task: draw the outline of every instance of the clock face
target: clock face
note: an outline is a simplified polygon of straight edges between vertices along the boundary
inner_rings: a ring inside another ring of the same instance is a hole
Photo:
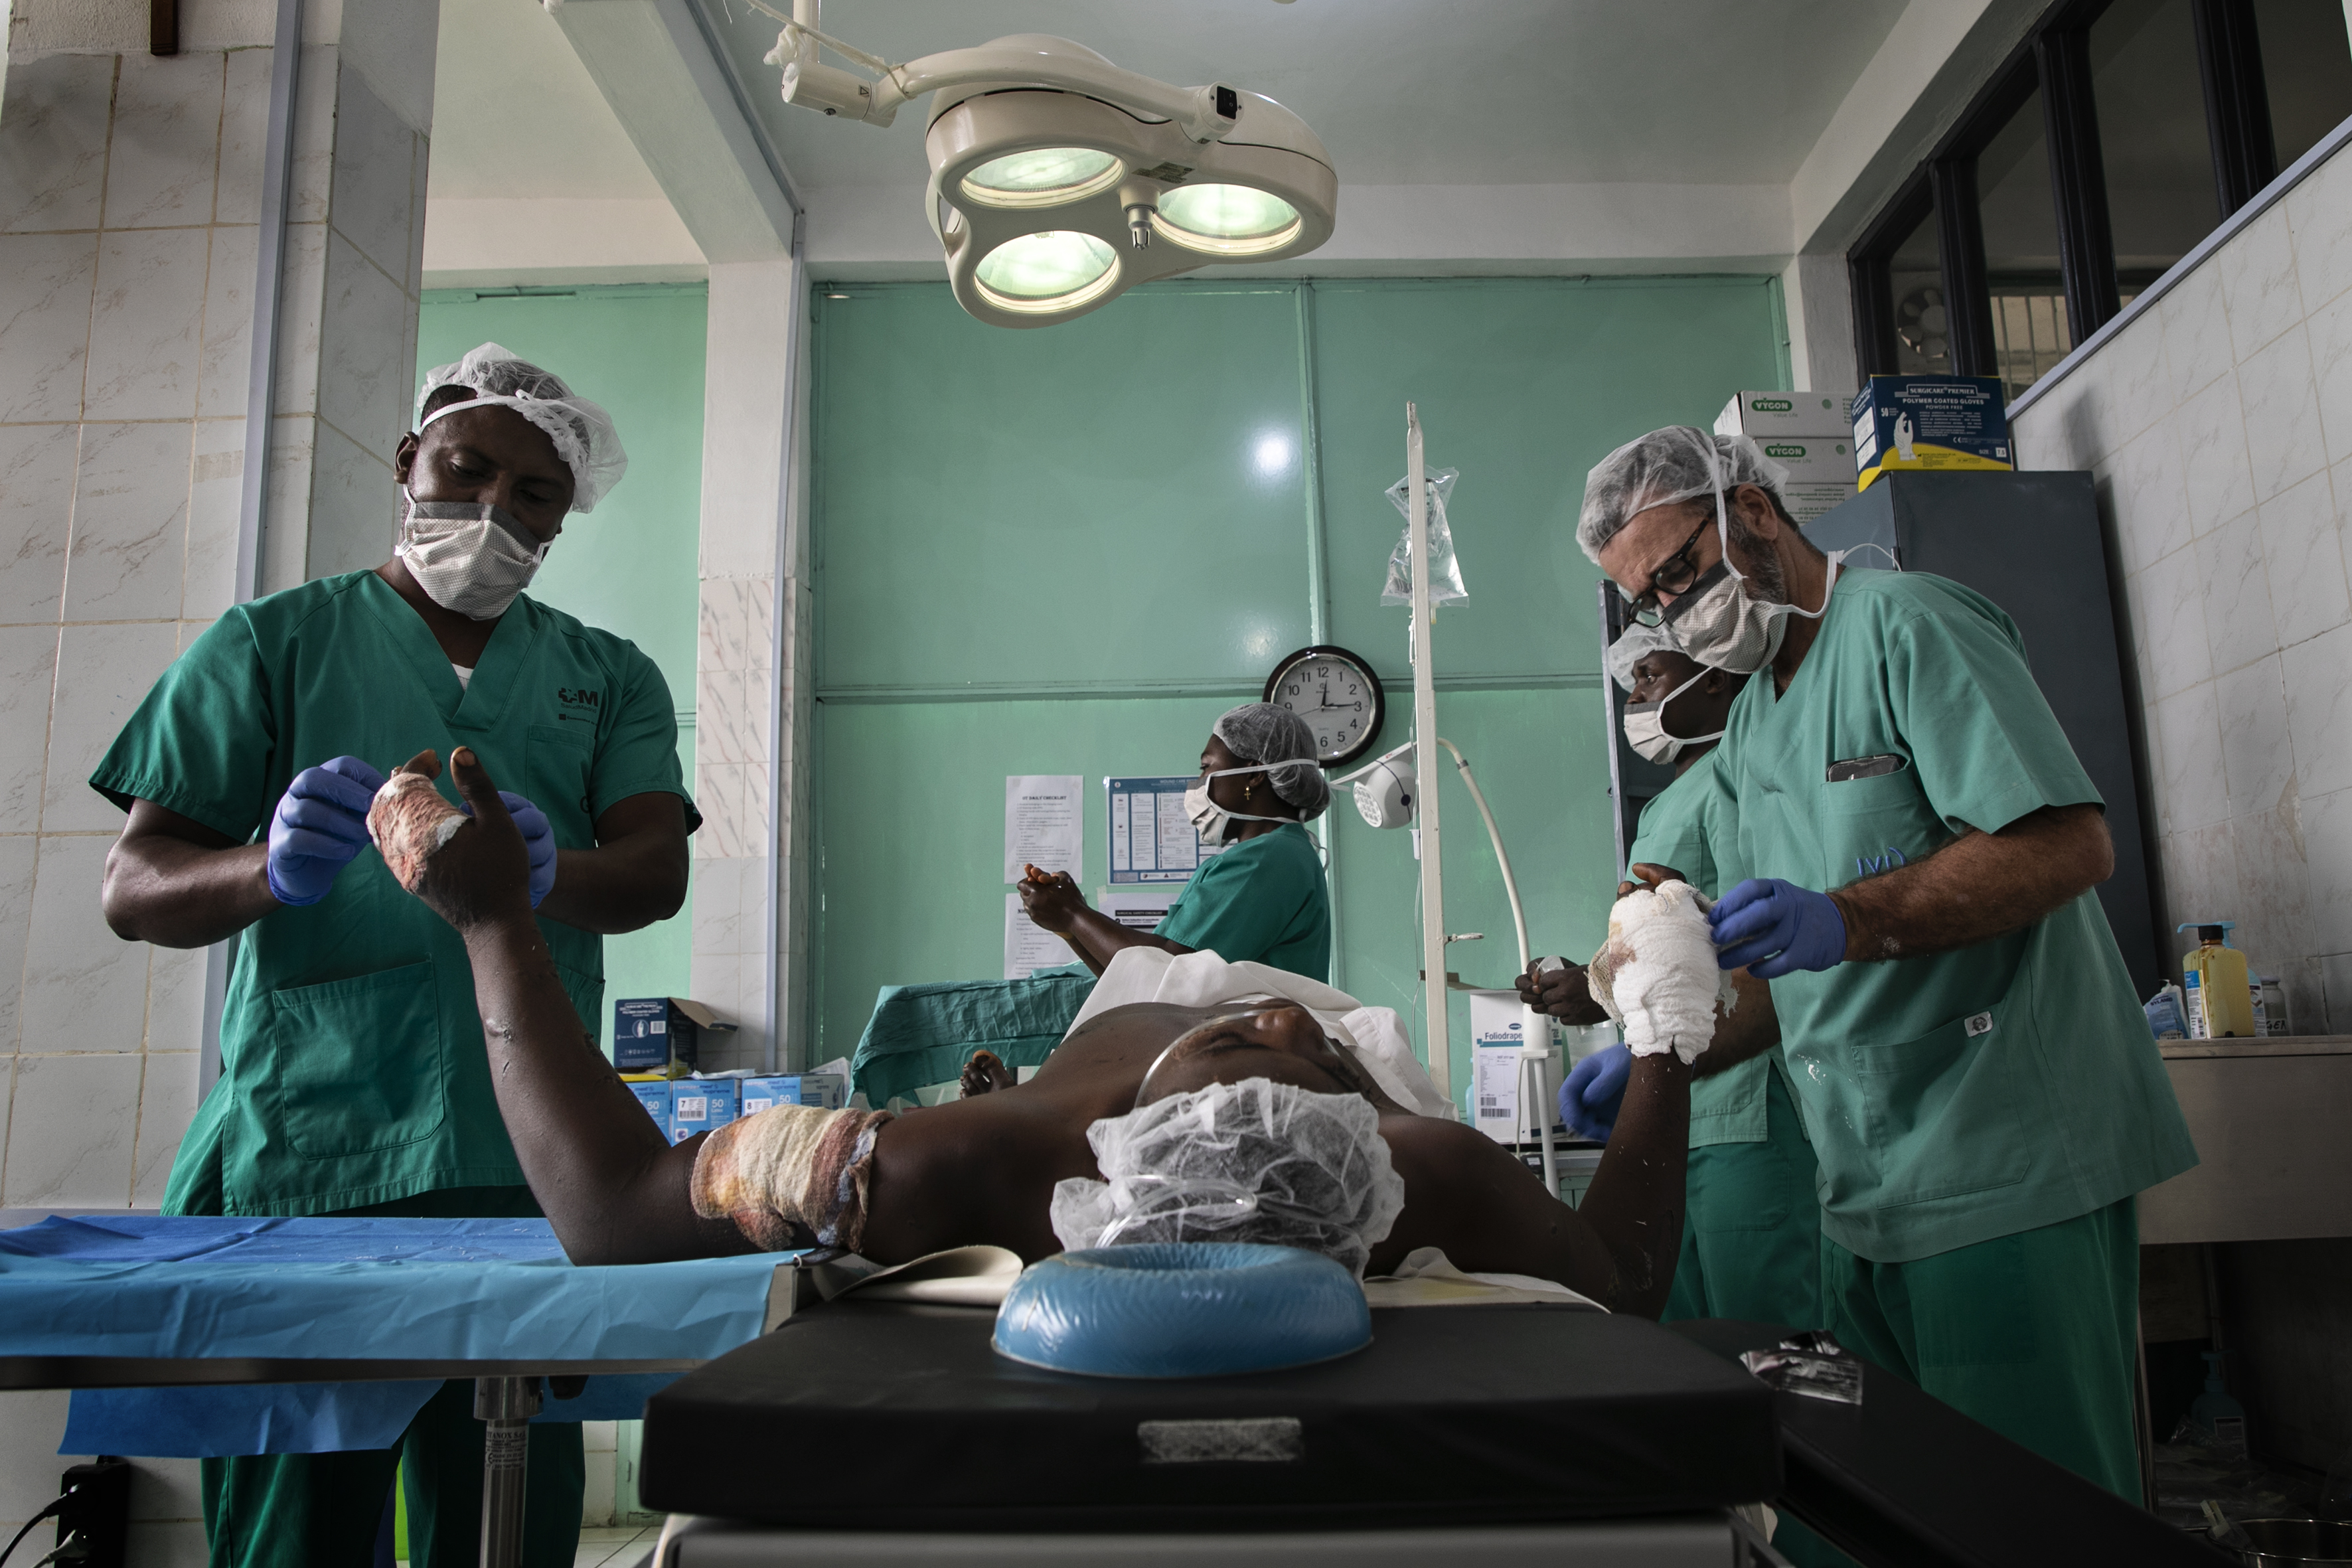
[[[1305,649],[1282,662],[1269,684],[1264,700],[1289,710],[1305,721],[1316,739],[1318,760],[1328,768],[1349,761],[1368,751],[1378,735],[1385,709],[1381,685],[1362,660],[1340,648],[1320,647]]]

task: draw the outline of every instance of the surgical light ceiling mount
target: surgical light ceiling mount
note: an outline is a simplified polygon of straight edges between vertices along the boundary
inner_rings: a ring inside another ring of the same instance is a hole
[[[820,33],[817,0],[796,0],[791,19],[759,0],[749,2],[786,24],[767,63],[782,66],[784,100],[829,114],[887,127],[904,104],[934,94],[925,145],[931,172],[926,204],[957,300],[977,320],[1011,328],[1045,325],[1087,313],[1136,284],[1211,265],[1277,261],[1311,252],[1329,237],[1336,212],[1337,177],[1324,147],[1299,118],[1267,97],[1222,84],[1180,88],[1121,69],[1080,44],[1045,35],[1016,35],[895,65]],[[825,48],[876,74],[870,79],[818,59]]]

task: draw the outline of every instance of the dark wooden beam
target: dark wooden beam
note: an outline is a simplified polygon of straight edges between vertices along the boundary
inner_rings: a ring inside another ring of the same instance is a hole
[[[174,56],[180,52],[178,0],[150,0],[150,51],[152,56],[162,57]]]
[[[1977,186],[1977,160],[1973,154],[1937,159],[1930,166],[1930,179],[1938,226],[1939,255],[1946,304],[1953,374],[1964,376],[1991,376],[1999,374]]]
[[[2277,174],[2276,157],[2252,0],[2192,0],[2191,12],[2204,96],[2220,216],[2226,219],[2260,192]]]
[[[2051,27],[2037,37],[2036,50],[2063,279],[2066,294],[2072,343],[2081,344],[2119,311],[2112,234],[2089,58],[2087,26]]]

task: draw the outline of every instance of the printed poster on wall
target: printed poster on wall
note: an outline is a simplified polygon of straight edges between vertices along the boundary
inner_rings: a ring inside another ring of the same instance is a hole
[[[1083,775],[1007,775],[1005,788],[1004,882],[1022,881],[1030,864],[1045,872],[1066,872],[1076,881],[1084,881],[1082,809]]]
[[[1188,882],[1203,859],[1220,851],[1202,845],[1187,815],[1182,796],[1197,781],[1198,776],[1106,778],[1111,864],[1110,883],[1116,885]]]
[[[1058,967],[1076,961],[1076,954],[1062,937],[1037,927],[1028,915],[1017,892],[1006,893],[1003,953],[1003,979],[1028,979],[1036,969]]]

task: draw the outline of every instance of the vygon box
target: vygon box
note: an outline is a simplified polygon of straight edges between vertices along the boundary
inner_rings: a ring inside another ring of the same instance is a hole
[[[1852,431],[1843,429],[1832,435],[1801,437],[1777,436],[1753,438],[1759,450],[1788,471],[1787,488],[1828,484],[1842,485],[1850,495],[1856,487],[1856,469]]]
[[[1746,390],[1734,394],[1716,420],[1713,432],[1721,436],[1747,435],[1760,442],[1773,437],[1849,437],[1853,420],[1849,409],[1854,395],[1852,392],[1801,392],[1780,390]]]
[[[1946,376],[1872,376],[1852,404],[1853,433],[1860,489],[1867,489],[1882,473],[1906,471],[2007,470],[2014,468],[2001,384],[1997,378]]]
[[[738,1119],[741,1080],[730,1078],[675,1079],[670,1085],[672,1106],[668,1131],[673,1145],[701,1132],[714,1131]]]
[[[778,1105],[796,1105],[839,1110],[845,1103],[848,1085],[841,1074],[824,1072],[755,1077],[741,1079],[740,1114],[747,1117]]]

